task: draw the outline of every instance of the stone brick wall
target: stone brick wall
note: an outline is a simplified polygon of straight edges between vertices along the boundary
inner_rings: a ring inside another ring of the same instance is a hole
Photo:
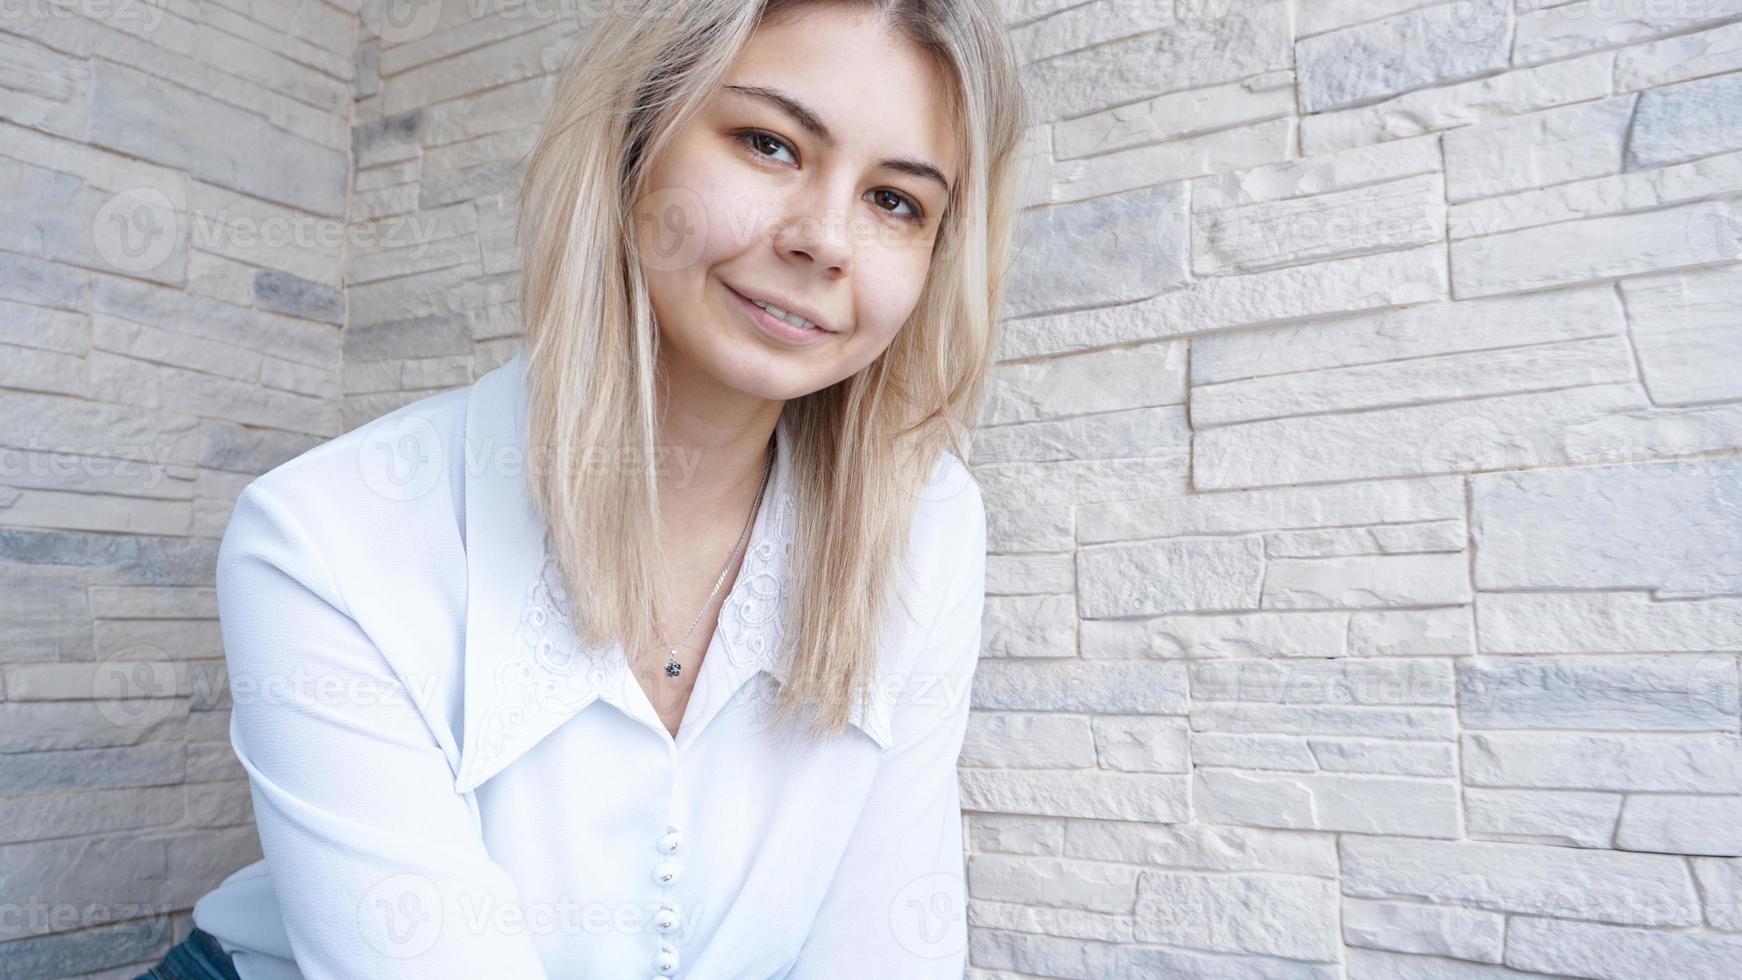
[[[245,775],[228,745],[229,708],[211,575],[217,545],[238,492],[256,474],[342,431],[340,376],[353,69],[360,16],[354,4],[159,0],[147,3],[13,3],[0,6],[0,977],[132,977],[188,933],[192,902],[231,871],[260,856]]]
[[[961,773],[969,837],[971,964],[976,979],[1133,977],[1432,978],[1722,976],[1742,949],[1742,505],[1742,11],[1733,0],[1099,0],[1006,0],[1037,107],[1021,264],[975,457],[992,525],[987,631]],[[0,10],[0,814],[0,976],[129,978],[187,932],[192,901],[258,852],[245,780],[227,745],[228,705],[211,585],[214,551],[236,494],[253,475],[399,405],[470,381],[511,355],[517,331],[512,193],[559,63],[594,4],[173,1]]]
[[[1742,765],[1737,672],[1742,633],[1742,5],[1720,2],[1327,0],[1032,3],[1009,7],[1043,123],[1033,135],[1024,257],[976,462],[993,511],[987,631],[961,773],[970,837],[971,974],[981,977],[1421,978],[1734,976],[1742,947]]]

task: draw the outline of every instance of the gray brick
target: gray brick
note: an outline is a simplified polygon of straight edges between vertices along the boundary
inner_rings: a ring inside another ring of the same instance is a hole
[[[345,306],[342,292],[332,287],[273,270],[260,270],[254,277],[254,301],[262,308],[288,315],[342,326]]]

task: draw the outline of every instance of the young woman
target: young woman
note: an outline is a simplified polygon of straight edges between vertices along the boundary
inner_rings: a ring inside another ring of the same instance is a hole
[[[264,856],[198,901],[195,932],[154,971],[160,976],[423,978],[960,978],[967,952],[957,771],[984,602],[985,513],[960,436],[977,411],[1003,287],[1027,108],[993,0],[745,3],[740,0],[653,0],[612,4],[566,66],[521,191],[523,350],[470,386],[420,400],[274,468],[242,492],[221,546],[216,578],[233,701],[231,742],[249,777]]]

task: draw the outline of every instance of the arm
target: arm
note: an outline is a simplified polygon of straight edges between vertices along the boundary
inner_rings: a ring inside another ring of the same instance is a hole
[[[252,483],[241,494],[220,547],[216,575],[220,622],[233,697],[230,742],[248,775],[261,843],[298,968],[310,980],[369,977],[414,980],[481,976],[541,980],[546,976],[530,935],[502,910],[518,910],[519,899],[511,878],[486,852],[466,798],[454,792],[451,767],[392,666],[352,617],[314,542],[288,510]]]
[[[942,586],[947,590],[926,643],[907,678],[892,721],[896,742],[884,751],[866,803],[801,952],[784,980],[884,980],[960,980],[965,970],[967,937],[962,825],[957,764],[968,720],[970,685],[979,654],[985,591],[985,517],[978,487],[970,481],[963,525],[963,559]]]

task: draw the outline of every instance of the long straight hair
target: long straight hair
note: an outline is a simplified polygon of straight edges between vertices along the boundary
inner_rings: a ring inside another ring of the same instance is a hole
[[[571,599],[578,641],[595,649],[619,642],[638,673],[655,654],[658,582],[663,582],[657,476],[651,468],[596,464],[634,447],[638,459],[652,459],[657,431],[657,333],[632,216],[652,166],[680,128],[722,84],[758,25],[809,5],[803,0],[618,0],[588,26],[563,67],[520,190],[521,301],[529,374],[527,440],[529,490]],[[992,0],[845,0],[877,11],[888,26],[932,56],[954,85],[943,96],[957,126],[960,170],[935,241],[928,279],[913,314],[879,358],[852,377],[782,405],[790,439],[796,530],[790,567],[791,596],[853,597],[837,602],[800,602],[784,612],[790,660],[772,717],[777,726],[811,714],[811,735],[839,735],[871,682],[880,625],[897,595],[897,574],[920,490],[946,448],[966,464],[995,339],[1020,191],[1019,157],[1030,113],[1012,46]]]

